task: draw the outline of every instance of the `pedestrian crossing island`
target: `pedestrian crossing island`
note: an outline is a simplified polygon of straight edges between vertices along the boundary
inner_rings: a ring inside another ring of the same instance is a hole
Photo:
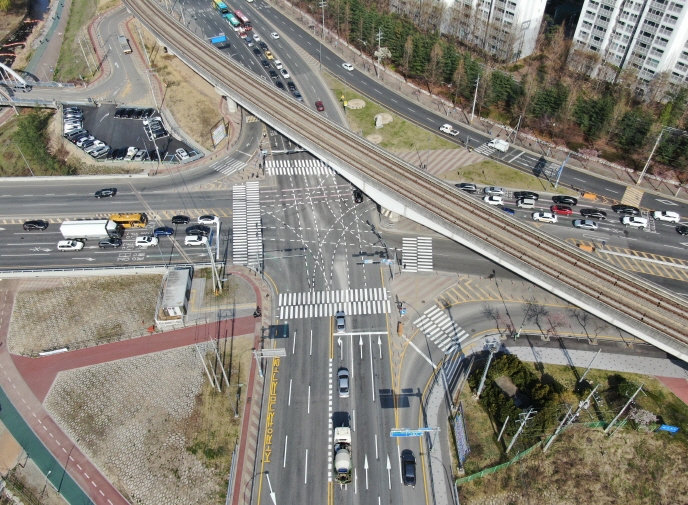
[[[280,293],[278,301],[279,311],[279,319],[283,320],[322,317],[332,317],[339,311],[344,311],[346,315],[361,315],[384,314],[391,312],[391,304],[387,288],[364,288],[358,289],[304,292],[296,293]]]

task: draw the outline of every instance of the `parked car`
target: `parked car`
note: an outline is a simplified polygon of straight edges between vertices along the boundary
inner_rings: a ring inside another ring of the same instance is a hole
[[[350,396],[349,379],[349,372],[347,368],[340,368],[337,373],[338,385],[338,389],[339,397],[343,398],[347,398]]]
[[[193,225],[186,228],[186,235],[200,235],[205,236],[209,235],[211,231],[210,227],[203,225]]]
[[[140,236],[135,239],[135,246],[141,248],[145,248],[157,245],[159,241],[158,237],[152,236]]]
[[[108,239],[100,240],[98,244],[100,248],[118,248],[122,246],[122,240],[118,238],[110,238]]]
[[[551,212],[552,212],[559,215],[571,215],[573,212],[571,208],[571,207],[566,206],[562,205],[554,205],[550,207]]]
[[[46,220],[30,220],[23,223],[23,228],[25,231],[40,230],[44,230],[48,228],[49,224]]]
[[[148,108],[143,111],[141,118],[143,119],[147,119],[154,114],[155,114],[156,110],[152,108]]]
[[[557,223],[557,216],[550,212],[536,212],[532,214],[532,218],[534,221],[552,223]]]
[[[488,195],[483,198],[483,201],[490,205],[502,205],[503,203],[503,197],[498,195]]]
[[[281,61],[279,60],[274,60],[273,65],[279,70],[283,69],[283,65]]]
[[[270,65],[269,61],[264,59],[264,60],[261,61],[262,66],[267,69],[271,68],[270,67]]]
[[[284,90],[285,88],[284,84],[280,80],[276,80],[275,82],[276,88],[277,86],[280,90]]]
[[[648,224],[648,219],[636,216],[624,216],[621,220],[622,224],[627,227],[627,226],[638,228],[646,228]]]
[[[182,215],[176,215],[172,217],[172,224],[180,224],[184,225],[189,223],[190,219],[188,216]]]
[[[471,183],[460,183],[455,185],[457,188],[469,193],[476,193],[477,191],[477,187],[475,184]]]
[[[124,160],[128,161],[132,160],[138,151],[139,149],[135,147],[128,147],[127,150]]]
[[[263,51],[268,50],[268,47],[266,43],[262,41],[259,41],[259,45],[260,47]],[[254,37],[255,39],[255,35],[254,33]],[[258,40],[257,38],[256,40]]]
[[[529,199],[536,200],[536,202],[539,198],[539,194],[529,191],[518,191],[513,193],[513,195],[516,200],[521,199]]]
[[[336,331],[339,333],[344,333],[346,328],[345,323],[345,312],[343,311],[338,311],[335,316],[336,322]]]
[[[671,211],[654,211],[651,216],[656,220],[661,221],[665,221],[673,223],[678,223],[681,219],[679,214],[675,212]]]
[[[599,228],[596,222],[591,220],[580,220],[578,219],[573,221],[573,226],[577,228],[595,231]]]
[[[81,251],[84,247],[84,243],[80,241],[74,240],[64,240],[57,243],[57,249],[64,252],[71,251]]]
[[[262,56],[262,52],[259,48],[255,47],[254,46],[253,52],[257,57],[261,57]]]
[[[316,101],[315,104],[316,109],[321,112],[325,110],[324,107],[323,102],[321,101]]]
[[[407,449],[402,451],[401,456],[401,460],[402,474],[404,485],[409,486],[415,487],[416,481],[416,461],[412,451]]]
[[[614,212],[616,213],[633,216],[640,214],[640,210],[636,207],[624,204],[616,204],[611,207]]]
[[[269,73],[270,77],[274,80],[278,78],[278,75],[276,71],[274,70],[270,70]]]
[[[184,244],[186,246],[197,246],[204,245],[208,243],[208,237],[199,235],[189,235],[185,237]]]
[[[173,228],[162,226],[164,227],[159,227],[154,229],[153,234],[154,237],[166,236],[170,236],[174,234],[174,232]]]
[[[565,205],[576,206],[578,202],[577,198],[572,197],[567,195],[558,195],[552,197],[552,201],[556,204],[561,204]]]
[[[269,60],[274,60],[274,57],[270,50],[266,50],[264,53],[265,57]]]
[[[178,148],[175,152],[176,156],[182,161],[189,159],[189,156],[185,149],[181,148]]]
[[[485,187],[483,192],[487,195],[500,195],[500,196],[504,195],[504,190],[502,189],[504,188],[491,186],[492,187]]]
[[[106,145],[102,146],[100,146],[93,150],[88,152],[88,154],[94,158],[100,158],[107,155],[110,151],[110,147]]]
[[[289,90],[290,91],[295,91],[296,89],[296,87],[293,81],[288,81],[287,83],[287,87]]]
[[[197,220],[199,224],[215,224],[219,222],[220,220],[218,216],[212,215],[201,215],[203,216],[199,216]]]
[[[91,140],[95,140],[95,137],[91,135],[87,135],[87,136],[80,137],[76,142],[76,144],[78,147],[82,147],[85,143]]]
[[[606,220],[607,216],[607,212],[597,209],[585,208],[580,210],[580,215],[586,218],[591,218],[601,220]]]
[[[117,188],[104,188],[106,189],[102,189],[95,192],[95,197],[97,198],[110,197],[114,197],[117,193]]]
[[[284,79],[288,79],[290,78],[290,74],[289,73],[286,69],[282,68],[280,71],[280,73]]]
[[[114,114],[114,118],[121,118],[124,111],[124,109],[116,109]]]

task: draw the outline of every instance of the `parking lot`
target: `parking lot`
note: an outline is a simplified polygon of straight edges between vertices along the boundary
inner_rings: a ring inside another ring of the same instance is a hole
[[[140,152],[138,157],[132,161],[151,162],[156,161],[158,152],[163,162],[172,163],[180,163],[180,157],[176,153],[178,149],[182,149],[188,154],[188,158],[184,160],[192,159],[197,153],[188,145],[172,136],[168,128],[156,110],[149,108],[147,114],[142,114],[148,108],[108,105],[102,105],[98,107],[81,107],[83,114],[83,127],[91,135],[111,148],[109,154],[98,159],[105,162],[119,162],[130,161],[128,154],[135,153],[134,147]],[[134,117],[116,117],[121,115],[124,110],[130,111],[126,115]]]

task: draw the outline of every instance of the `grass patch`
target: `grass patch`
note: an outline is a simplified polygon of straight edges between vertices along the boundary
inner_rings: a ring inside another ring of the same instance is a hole
[[[471,450],[470,455],[465,464],[466,475],[470,475],[484,469],[500,464],[508,459],[504,455],[504,449],[497,439],[498,434],[490,417],[480,405],[473,398],[469,387],[464,387],[460,398],[463,404],[467,434]]]
[[[245,396],[252,356],[253,336],[227,339],[220,342],[220,354],[225,370],[231,370],[228,376],[230,384],[229,388],[223,383],[222,392],[218,392],[208,381],[204,382],[202,392],[196,399],[195,409],[186,426],[187,451],[201,460],[204,466],[213,470],[219,487],[222,491],[226,493],[227,473],[231,465],[231,456],[238,438],[243,412],[243,402],[239,401],[238,417],[234,417],[237,399],[237,391],[240,390],[241,398]],[[216,364],[215,374],[222,379],[220,365],[214,353],[206,356],[206,362]],[[239,389],[236,384],[243,384]]]
[[[7,7],[0,11],[0,40],[2,40],[8,35],[16,30],[20,25],[27,14],[29,4],[28,0],[9,0]]]
[[[16,116],[0,127],[0,176],[5,177],[30,176],[31,173],[27,164],[22,157],[20,150],[14,139],[18,129],[18,123]]]
[[[438,177],[447,181],[456,182],[470,182],[482,184],[494,184],[510,188],[518,188],[522,190],[543,191],[553,192],[563,194],[575,195],[576,193],[568,189],[560,187],[556,189],[545,179],[536,177],[519,171],[491,160],[487,160],[474,164],[468,165],[441,175]]]
[[[367,98],[357,93],[326,73],[324,77],[335,96],[340,99],[344,95],[347,100],[360,99],[366,102],[366,106],[362,109],[345,111],[351,130],[366,137],[372,134],[379,134],[383,140],[377,144],[381,147],[392,151],[425,150],[456,149],[461,147],[449,141],[424,129],[418,127],[381,107]],[[375,116],[381,113],[390,113],[395,120],[379,129],[375,129]]]
[[[99,5],[104,3],[100,0],[72,0],[67,26],[63,35],[63,42],[54,74],[55,81],[70,82],[80,82],[81,78],[88,82],[93,78],[98,69],[93,68],[93,63],[99,64],[98,58],[93,49],[87,31],[88,24],[96,17]],[[82,48],[85,52],[91,66],[85,61]],[[81,39],[82,45],[78,44]]]

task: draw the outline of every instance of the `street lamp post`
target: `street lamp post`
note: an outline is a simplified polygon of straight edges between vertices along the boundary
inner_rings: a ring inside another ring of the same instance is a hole
[[[675,134],[687,135],[688,132],[672,127],[664,126],[660,132],[646,163],[636,183],[636,186],[640,184],[646,172],[649,167],[653,154],[654,156],[655,151],[659,144],[665,131]]]

